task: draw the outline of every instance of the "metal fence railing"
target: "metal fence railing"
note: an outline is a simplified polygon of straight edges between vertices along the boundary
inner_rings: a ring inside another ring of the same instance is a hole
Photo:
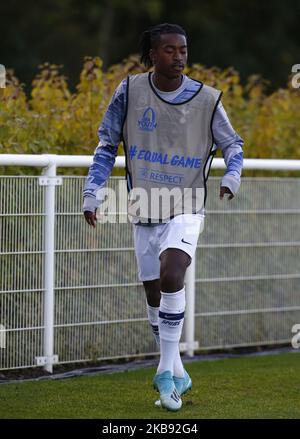
[[[126,209],[126,187],[120,177],[111,177],[108,184],[119,194],[116,223],[99,224],[96,230],[87,227],[82,214],[82,190],[85,177],[57,176],[57,166],[89,166],[93,157],[41,156],[0,156],[0,165],[23,165],[44,167],[43,176],[0,176],[0,369],[7,369],[43,366],[51,373],[53,364],[152,355],[158,352],[146,318],[145,297],[142,284],[138,281],[132,237],[132,224],[118,221]],[[219,178],[210,178],[208,198],[204,232],[200,236],[195,260],[188,270],[186,281],[187,295],[187,308],[184,333],[181,348],[190,356],[197,350],[222,349],[230,347],[285,343],[290,342],[292,326],[300,321],[300,178],[244,178],[238,197],[230,202],[218,200]],[[245,168],[268,169],[300,169],[300,161],[245,160]],[[212,167],[224,167],[223,159],[215,159]],[[124,157],[117,157],[117,166],[124,166]]]

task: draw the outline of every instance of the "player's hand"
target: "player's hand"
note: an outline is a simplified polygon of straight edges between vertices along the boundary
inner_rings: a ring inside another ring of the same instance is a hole
[[[224,196],[224,194],[229,194],[228,198],[229,200],[233,199],[234,195],[228,187],[222,186],[220,188],[220,200],[223,200]]]
[[[96,210],[94,213],[90,211],[84,211],[84,215],[85,219],[89,225],[90,225],[95,228],[96,227],[97,219],[96,214]]]

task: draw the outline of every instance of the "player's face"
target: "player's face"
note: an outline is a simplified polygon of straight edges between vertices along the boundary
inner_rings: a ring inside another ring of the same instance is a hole
[[[150,55],[153,62],[156,73],[164,75],[168,78],[173,79],[181,76],[182,71],[187,63],[187,44],[185,36],[180,34],[164,34],[160,36],[160,41],[158,45],[150,51]]]

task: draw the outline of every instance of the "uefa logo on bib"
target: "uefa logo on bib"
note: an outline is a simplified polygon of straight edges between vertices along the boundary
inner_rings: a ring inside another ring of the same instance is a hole
[[[155,115],[154,110],[150,107],[148,107],[144,112],[142,117],[139,121],[138,119],[138,125],[140,129],[141,130],[150,132],[155,130],[157,126],[157,124],[155,120]]]

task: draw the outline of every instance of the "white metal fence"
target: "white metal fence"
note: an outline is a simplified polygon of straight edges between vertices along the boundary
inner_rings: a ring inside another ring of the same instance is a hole
[[[82,215],[82,190],[85,177],[57,176],[57,167],[89,166],[93,157],[0,155],[0,165],[23,165],[44,167],[43,176],[0,176],[1,212],[0,217],[0,369],[22,368],[42,365],[51,372],[53,363],[61,363],[153,355],[157,350],[147,321],[143,286],[138,280],[130,223],[109,223],[98,225],[96,230],[89,228]],[[218,200],[219,178],[210,178],[205,229],[199,240],[195,261],[188,270],[186,281],[187,293],[187,306],[182,349],[190,355],[199,350],[290,342],[292,325],[300,322],[300,178],[244,178],[238,197],[231,202]],[[245,168],[300,170],[300,161],[256,160],[245,160]],[[121,212],[126,205],[126,190],[123,184],[121,191]],[[120,178],[110,178],[109,185],[114,188],[119,185]],[[215,159],[212,167],[224,167],[223,159]],[[124,157],[117,157],[116,166],[124,167]]]

